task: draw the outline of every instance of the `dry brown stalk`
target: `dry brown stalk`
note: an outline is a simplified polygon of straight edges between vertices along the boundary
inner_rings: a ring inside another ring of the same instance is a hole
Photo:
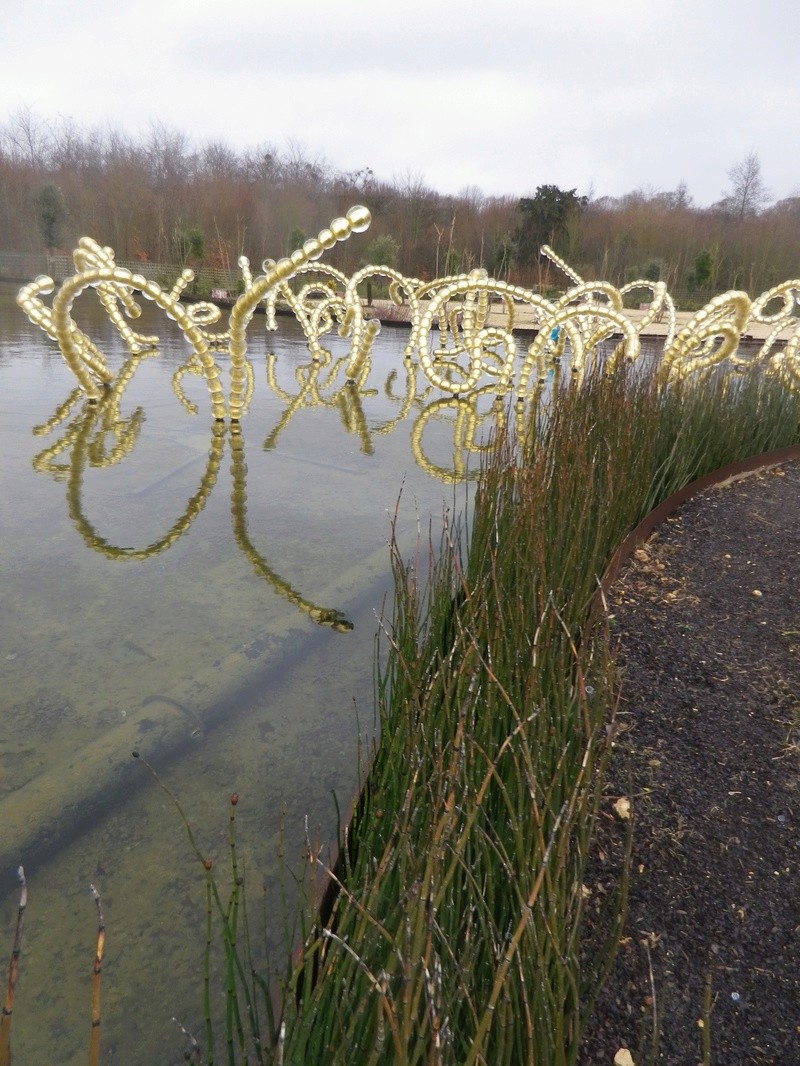
[[[90,890],[96,906],[98,918],[98,927],[96,949],[94,961],[91,994],[91,1030],[89,1060],[90,1066],[99,1066],[100,1060],[100,1025],[101,1021],[100,1006],[100,999],[102,963],[105,941],[105,926],[100,895],[94,885],[90,884]]]
[[[27,904],[27,884],[23,867],[19,865],[18,872],[18,877],[20,884],[20,897],[15,935],[11,957],[9,963],[5,997],[0,1020],[0,1066],[9,1066],[10,1060],[10,1029],[18,976],[18,969],[24,916]]]

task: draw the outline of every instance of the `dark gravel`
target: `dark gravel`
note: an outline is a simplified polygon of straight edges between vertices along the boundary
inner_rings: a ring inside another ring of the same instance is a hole
[[[714,1066],[800,1065],[800,596],[800,461],[705,492],[682,506],[635,555],[613,588],[611,610],[624,674],[617,755],[611,769],[607,803],[588,884],[590,916],[618,879],[623,831],[612,804],[622,795],[631,798],[634,828],[628,919],[616,963],[587,1031],[581,1064],[611,1066],[618,1049],[628,1047],[637,1066],[650,1062],[687,1066],[704,1061],[704,1031],[709,1033]]]

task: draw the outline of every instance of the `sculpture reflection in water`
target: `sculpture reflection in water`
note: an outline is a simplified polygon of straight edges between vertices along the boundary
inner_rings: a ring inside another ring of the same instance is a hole
[[[399,374],[394,368],[388,373],[381,392],[396,408],[395,416],[377,421],[368,421],[363,402],[376,396],[379,390],[363,386],[371,371],[371,358],[367,358],[361,368],[361,382],[342,379],[339,374],[346,357],[333,361],[329,352],[323,351],[309,363],[294,367],[293,375],[298,391],[293,392],[279,382],[279,362],[273,353],[267,356],[267,381],[271,390],[286,405],[282,415],[264,441],[264,450],[274,450],[281,435],[296,415],[314,408],[337,409],[343,429],[359,438],[360,449],[364,454],[373,455],[375,438],[388,435],[413,417],[410,433],[411,450],[415,463],[432,477],[447,484],[476,479],[480,465],[476,459],[490,448],[489,431],[503,415],[505,404],[488,389],[476,390],[467,397],[441,397],[427,384],[419,385],[416,364],[404,359],[403,369],[405,383],[401,394],[396,391]],[[433,460],[426,453],[425,432],[432,422],[448,425],[453,447],[449,452],[450,466]],[[494,401],[488,407],[483,403],[487,398]]]
[[[76,412],[57,440],[33,458],[34,469],[67,481],[67,498],[70,517],[87,545],[110,559],[147,559],[167,549],[184,534],[202,509],[216,482],[224,450],[225,427],[220,423],[214,422],[208,461],[198,489],[187,502],[183,512],[164,535],[141,549],[114,545],[99,535],[84,513],[82,497],[84,474],[87,467],[106,468],[119,464],[134,450],[144,418],[144,409],[139,405],[127,419],[121,415],[120,404],[124,391],[144,354],[131,354],[111,387],[104,391],[97,403],[79,402],[86,397],[76,388],[45,424],[34,428],[34,434],[40,436],[52,432],[62,425],[76,407]]]
[[[276,592],[319,625],[327,626],[339,632],[346,632],[353,629],[353,625],[342,612],[335,609],[321,607],[304,597],[278,575],[251,541],[247,518],[247,503],[245,447],[240,427],[234,424],[230,427],[229,436],[231,455],[231,470],[233,478],[232,497],[232,508],[234,535],[237,544],[260,576],[266,579]]]
[[[276,356],[271,352],[267,357],[266,374],[267,382],[271,390],[287,406],[282,417],[264,442],[264,449],[273,449],[280,435],[298,411],[310,407],[337,408],[347,429],[358,434],[361,440],[361,450],[366,454],[372,454],[373,448],[364,417],[361,396],[376,396],[376,389],[365,390],[364,383],[371,367],[368,359],[365,364],[365,370],[359,381],[337,380],[348,357],[341,357],[334,362],[328,350],[320,350],[310,365],[301,365],[295,368],[294,377],[299,390],[293,394],[279,383]]]
[[[83,490],[86,470],[111,468],[132,456],[146,415],[141,405],[125,416],[121,409],[124,393],[141,361],[156,354],[151,349],[130,355],[116,377],[95,402],[88,402],[82,389],[75,388],[47,422],[33,429],[36,437],[58,432],[58,438],[33,459],[34,470],[66,482],[69,516],[87,546],[112,560],[146,560],[170,548],[188,529],[204,507],[219,478],[227,442],[230,452],[232,518],[235,541],[254,569],[282,597],[318,624],[345,633],[353,625],[339,609],[322,606],[307,598],[280,575],[254,543],[250,533],[247,512],[247,469],[244,438],[238,422],[227,426],[216,420],[211,423],[208,457],[199,485],[164,535],[139,548],[113,543],[99,532],[86,513]],[[264,449],[269,451],[300,406],[319,405],[338,410],[344,430],[357,436],[364,454],[374,453],[373,437],[390,433],[416,407],[418,413],[411,432],[412,448],[416,462],[430,475],[450,484],[475,477],[478,464],[468,461],[488,446],[481,442],[481,431],[495,410],[479,412],[477,395],[462,400],[442,399],[424,402],[431,389],[416,394],[414,368],[407,368],[405,394],[394,396],[395,371],[389,373],[384,391],[398,406],[396,417],[369,425],[362,398],[375,396],[378,390],[358,388],[356,383],[344,383],[324,391],[329,382],[319,382],[319,372],[327,365],[324,357],[294,371],[301,390],[294,397],[277,384],[274,355],[269,357],[269,382],[288,407],[264,442]],[[424,452],[424,431],[432,419],[441,422],[453,415],[453,466],[431,460]],[[192,357],[173,375],[172,388],[183,406],[194,412],[181,387],[183,376],[196,370]]]
[[[142,355],[131,355],[113,386],[103,394],[98,403],[81,402],[83,393],[75,389],[47,423],[34,429],[36,436],[57,430],[73,412],[73,417],[62,430],[59,439],[35,457],[33,463],[35,469],[67,481],[67,498],[70,517],[87,546],[112,560],[148,559],[170,548],[189,528],[206,503],[217,481],[225,451],[226,439],[230,440],[232,484],[232,515],[236,542],[259,575],[267,580],[275,591],[317,623],[344,632],[353,629],[352,624],[340,610],[323,607],[304,597],[277,573],[253,544],[248,531],[246,500],[246,467],[242,437],[238,426],[227,427],[218,421],[212,423],[208,458],[198,488],[165,534],[143,547],[137,548],[113,544],[99,533],[84,511],[83,485],[86,468],[107,468],[122,462],[134,449],[144,417],[144,410],[138,406],[129,418],[121,417],[119,407],[124,389]]]

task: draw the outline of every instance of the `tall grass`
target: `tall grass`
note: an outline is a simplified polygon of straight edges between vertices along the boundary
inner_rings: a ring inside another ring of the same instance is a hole
[[[777,381],[754,373],[740,375],[717,374],[697,384],[687,381],[656,391],[659,417],[656,447],[656,464],[649,493],[643,507],[643,514],[689,482],[733,462],[800,442],[800,397]]]
[[[560,390],[531,417],[524,442],[501,436],[482,474],[465,558],[459,530],[447,527],[431,557],[425,587],[417,585],[418,568],[394,554],[395,608],[376,673],[381,733],[365,793],[344,846],[338,898],[326,926],[310,930],[287,1010],[286,1062],[575,1063],[583,1025],[611,960],[624,910],[625,880],[603,935],[585,944],[583,879],[614,733],[614,697],[619,688],[605,624],[590,622],[590,610],[603,570],[623,537],[651,507],[691,479],[741,457],[800,441],[800,402],[776,383],[750,377],[662,387],[651,374],[627,369],[608,378],[597,375]],[[325,857],[310,848],[310,862],[322,870]]]

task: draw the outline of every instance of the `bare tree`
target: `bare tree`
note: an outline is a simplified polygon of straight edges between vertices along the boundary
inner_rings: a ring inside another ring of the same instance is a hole
[[[535,279],[534,260],[526,264],[514,237],[520,223],[517,197],[485,196],[472,186],[453,196],[439,194],[412,171],[391,182],[375,176],[368,167],[342,173],[295,142],[282,149],[266,143],[240,154],[221,140],[194,146],[186,135],[157,123],[139,139],[115,127],[82,128],[67,117],[48,122],[26,106],[5,119],[0,114],[0,245],[4,250],[37,251],[45,243],[66,247],[84,233],[114,247],[121,261],[133,258],[167,262],[174,255],[199,259],[201,236],[206,261],[221,267],[243,252],[253,263],[282,254],[295,233],[312,234],[354,202],[365,201],[375,218],[369,239],[391,238],[399,244],[398,266],[406,275],[430,278],[435,274],[466,271],[483,262],[493,275],[528,285]],[[585,277],[599,277],[621,285],[632,276],[658,275],[672,285],[691,279],[698,290],[746,286],[753,293],[796,274],[800,229],[800,189],[773,205],[762,181],[759,160],[754,151],[729,172],[727,199],[705,210],[694,205],[684,182],[671,191],[647,187],[614,198],[591,195],[557,232],[565,258]],[[338,245],[329,261],[349,273],[363,260],[366,239]]]
[[[7,142],[14,157],[34,169],[45,168],[52,138],[51,132],[47,122],[39,118],[28,105],[22,105],[10,116],[10,120],[4,130],[4,138]]]
[[[227,182],[234,184],[241,179],[243,170],[240,156],[225,142],[220,140],[210,140],[203,145],[199,155],[197,177],[201,176],[207,180],[218,182]]]
[[[728,172],[728,177],[731,183],[730,190],[724,195],[723,206],[739,220],[758,214],[770,199],[771,195],[762,178],[760,161],[756,151],[751,151],[743,159],[732,166]]]

